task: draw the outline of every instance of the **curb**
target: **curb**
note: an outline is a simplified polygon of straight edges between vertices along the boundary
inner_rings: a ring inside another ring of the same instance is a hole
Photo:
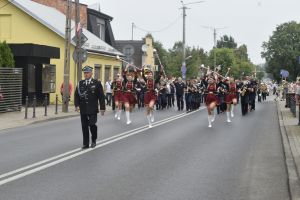
[[[81,115],[77,113],[78,114],[67,115],[63,116],[59,116],[51,118],[39,120],[35,121],[29,124],[36,124],[45,122],[49,121],[53,121],[63,119],[71,118],[76,117]]]
[[[282,113],[277,102],[276,104],[278,117],[281,135],[282,139],[282,143],[283,147],[285,160],[288,177],[288,185],[290,197],[291,200],[300,200],[300,184],[299,175],[297,172],[296,165],[292,152],[289,139],[287,133],[285,125],[284,125]]]
[[[59,120],[64,119],[72,118],[76,117],[80,117],[80,114],[79,113],[75,113],[73,114],[61,116],[58,116],[42,119],[26,123],[27,124],[21,124],[13,127],[3,128],[5,129],[0,129],[0,132],[3,131],[16,128],[24,127],[30,125],[42,123],[46,122]],[[111,113],[114,111],[110,110],[108,111],[105,112],[107,113]]]

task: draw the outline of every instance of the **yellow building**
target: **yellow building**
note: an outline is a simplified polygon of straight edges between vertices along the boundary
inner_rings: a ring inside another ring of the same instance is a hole
[[[42,5],[29,0],[16,0],[8,2],[8,0],[4,0],[0,2],[0,41],[5,41],[13,47],[13,53],[16,53],[16,67],[23,67],[24,79],[23,97],[31,94],[30,88],[33,85],[36,89],[35,94],[42,100],[44,95],[44,89],[42,77],[42,72],[46,65],[51,66],[54,70],[49,70],[55,74],[51,89],[55,89],[50,94],[50,102],[54,102],[56,94],[60,95],[60,86],[63,82],[64,75],[65,39],[65,15],[53,8]],[[87,60],[82,66],[88,65],[94,67],[94,77],[104,82],[108,79],[113,79],[114,75],[121,72],[122,63],[116,59],[117,55],[121,56],[124,55],[85,29],[83,29],[83,33],[88,39],[83,48],[87,50]],[[73,41],[71,47],[70,81],[75,86],[78,82],[76,74],[77,74],[75,64],[72,58],[75,43]],[[30,85],[31,70],[27,70],[30,66],[34,66],[35,72],[35,77],[34,84]],[[75,34],[74,29],[75,25],[72,21],[72,33],[71,39]]]

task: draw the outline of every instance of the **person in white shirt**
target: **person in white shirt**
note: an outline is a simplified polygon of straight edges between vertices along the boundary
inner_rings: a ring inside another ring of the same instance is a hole
[[[107,105],[111,106],[112,94],[112,90],[111,86],[112,84],[110,79],[109,78],[105,85],[105,89],[106,95]]]

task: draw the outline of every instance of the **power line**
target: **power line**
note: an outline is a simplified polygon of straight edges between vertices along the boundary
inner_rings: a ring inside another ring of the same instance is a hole
[[[168,29],[177,23],[181,17],[181,15],[179,15],[175,20],[165,27],[161,29],[157,30],[148,30],[140,27],[135,24],[133,24],[133,27],[142,31],[147,32],[153,33],[156,32],[156,33],[158,32],[162,32]]]

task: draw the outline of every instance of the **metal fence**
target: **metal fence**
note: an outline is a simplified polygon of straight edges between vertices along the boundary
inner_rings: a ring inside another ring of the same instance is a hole
[[[18,68],[0,68],[0,113],[16,111],[21,111],[22,105],[22,69]]]

